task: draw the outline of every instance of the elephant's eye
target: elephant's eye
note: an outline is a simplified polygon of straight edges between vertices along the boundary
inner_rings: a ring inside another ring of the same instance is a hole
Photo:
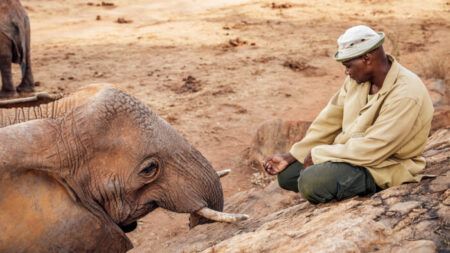
[[[156,172],[157,172],[158,167],[158,163],[154,161],[150,162],[145,168],[141,170],[139,174],[142,176],[146,177],[151,176]]]

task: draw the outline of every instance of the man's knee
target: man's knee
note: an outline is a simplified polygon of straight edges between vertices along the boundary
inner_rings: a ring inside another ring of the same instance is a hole
[[[297,184],[295,183],[295,179],[292,178],[285,174],[281,174],[281,173],[277,175],[277,177],[280,188],[291,191],[298,192]]]
[[[320,203],[316,200],[316,193],[317,185],[314,178],[307,174],[305,175],[301,175],[298,180],[298,189],[301,194],[305,199],[314,204]]]
[[[334,198],[334,190],[336,187],[336,179],[326,174],[321,173],[321,169],[315,166],[311,166],[301,174],[298,180],[298,187],[299,191],[305,199],[314,204],[323,203],[330,201]]]
[[[299,184],[298,189],[302,196],[311,203],[313,204],[317,204],[320,203],[316,200],[314,190],[313,188],[303,185]]]
[[[291,191],[298,192],[298,189],[297,182],[300,172],[303,168],[302,164],[298,162],[294,162],[294,163],[290,165],[283,171],[277,175],[278,182],[280,187],[283,189]]]
[[[280,188],[287,190],[289,190],[288,187],[288,182],[285,177],[281,174],[279,174],[278,173],[277,178]]]

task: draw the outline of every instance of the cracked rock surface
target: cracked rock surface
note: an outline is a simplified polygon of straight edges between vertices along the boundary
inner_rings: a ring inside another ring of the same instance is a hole
[[[367,197],[356,197],[340,202],[313,205],[304,200],[300,195],[280,189],[275,181],[263,189],[254,189],[236,194],[227,201],[225,210],[231,212],[247,213],[251,216],[250,220],[234,224],[215,223],[197,227],[182,236],[176,237],[164,245],[162,252],[202,252],[206,253],[221,252],[433,252],[450,250],[448,243],[449,238],[450,208],[450,174],[449,170],[450,158],[450,129],[440,129],[430,137],[425,153],[428,162],[425,174],[431,175],[419,183],[412,183],[390,188]]]

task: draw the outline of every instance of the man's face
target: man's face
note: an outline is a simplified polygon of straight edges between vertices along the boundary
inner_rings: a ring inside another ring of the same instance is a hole
[[[369,80],[369,74],[368,67],[365,60],[364,61],[363,56],[343,62],[342,63],[345,67],[345,74],[349,76],[353,79],[359,84],[363,83]]]

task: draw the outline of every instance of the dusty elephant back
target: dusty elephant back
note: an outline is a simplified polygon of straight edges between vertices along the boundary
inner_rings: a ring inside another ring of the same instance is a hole
[[[26,48],[27,37],[27,33],[30,29],[29,18],[21,4],[18,0],[0,0],[0,32],[10,39],[14,45],[13,52],[13,63],[20,63],[26,60],[27,52]]]

